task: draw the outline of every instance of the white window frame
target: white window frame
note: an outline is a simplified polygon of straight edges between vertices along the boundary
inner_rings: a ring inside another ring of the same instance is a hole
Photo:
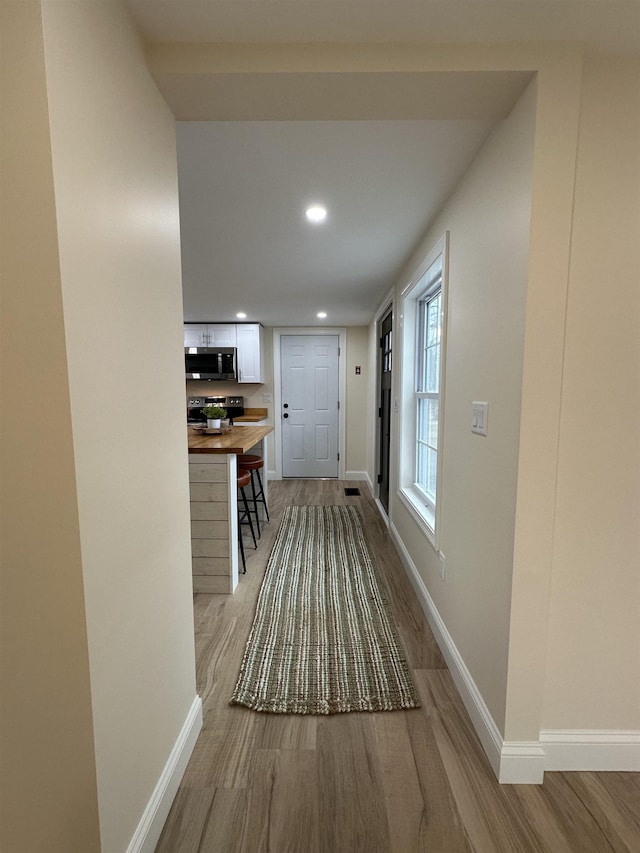
[[[448,269],[448,253],[449,235],[447,231],[419,265],[401,294],[401,319],[402,327],[400,431],[400,462],[398,496],[435,548],[439,548],[440,519],[442,510],[443,437],[444,431],[447,319]],[[441,324],[438,407],[436,499],[432,501],[416,483],[418,443],[417,431],[418,415],[418,399],[435,396],[425,393],[419,388],[421,340],[420,341],[419,304],[432,297],[441,292]]]

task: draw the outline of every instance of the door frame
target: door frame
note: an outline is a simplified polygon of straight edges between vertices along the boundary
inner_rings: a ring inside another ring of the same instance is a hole
[[[382,358],[380,342],[382,337],[382,321],[390,315],[393,335],[392,342],[392,369],[390,378],[389,421],[389,432],[387,485],[388,489],[387,501],[390,506],[391,486],[391,430],[393,410],[393,366],[395,362],[395,346],[396,342],[395,331],[393,327],[394,319],[393,303],[389,303],[386,308],[376,320],[377,351],[376,356],[376,400],[375,461],[374,475],[375,479],[375,500],[384,517],[388,520],[389,508],[385,508],[380,498],[380,482],[378,478],[381,474],[381,455],[383,439],[382,422],[380,415],[382,404]]]
[[[377,480],[380,453],[381,433],[381,425],[378,413],[381,402],[380,395],[380,379],[381,362],[379,342],[380,328],[382,320],[390,310],[392,314],[392,324],[394,336],[394,348],[397,349],[398,335],[397,319],[395,301],[395,290],[391,289],[374,315],[373,324],[375,339],[375,369],[373,373],[375,384],[372,397],[375,402],[375,406],[372,413],[375,419],[374,441],[372,449],[373,455],[371,459],[372,464],[373,490],[374,499],[383,519],[388,526],[390,522],[393,485],[395,481],[395,466],[394,451],[395,417],[397,413],[394,407],[394,395],[396,384],[394,380],[398,364],[397,357],[393,357],[391,381],[390,445],[389,464],[389,514],[385,509],[379,498],[379,486]]]
[[[339,344],[338,375],[340,405],[338,413],[338,480],[345,480],[346,430],[346,420],[345,416],[346,408],[345,394],[346,388],[346,348],[347,330],[343,327],[278,327],[273,329],[274,398],[274,419],[275,479],[282,480],[282,421],[281,417],[282,405],[281,372],[281,337],[289,335],[306,336],[331,335],[338,336]]]

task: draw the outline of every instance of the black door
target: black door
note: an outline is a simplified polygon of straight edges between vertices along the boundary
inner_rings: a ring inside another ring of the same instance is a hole
[[[389,494],[389,465],[390,443],[391,401],[392,342],[392,313],[390,309],[380,324],[380,393],[379,426],[380,444],[378,477],[379,491],[379,499],[388,514]]]

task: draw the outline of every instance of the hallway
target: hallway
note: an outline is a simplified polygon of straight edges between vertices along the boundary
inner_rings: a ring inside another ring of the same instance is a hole
[[[265,527],[258,551],[248,550],[247,570],[234,596],[195,595],[197,686],[203,702],[204,726],[158,845],[157,853],[394,853],[473,851],[480,853],[597,853],[640,850],[640,773],[546,773],[544,786],[500,786],[496,781],[382,521],[364,483],[329,480],[289,480],[270,483],[271,524]],[[375,713],[352,713],[323,717],[266,715],[228,704],[239,669],[262,577],[284,505],[353,503],[360,508],[371,552],[387,585],[392,610],[423,705],[420,710]],[[359,486],[360,497],[345,497],[344,488]]]

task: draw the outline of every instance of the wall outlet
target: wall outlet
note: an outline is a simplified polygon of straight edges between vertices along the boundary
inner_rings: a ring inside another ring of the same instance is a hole
[[[439,552],[439,571],[442,582],[445,580],[445,555],[441,552]]]
[[[273,395],[270,393],[265,392],[264,394],[263,392],[263,402],[266,403],[272,403],[273,401]]]

